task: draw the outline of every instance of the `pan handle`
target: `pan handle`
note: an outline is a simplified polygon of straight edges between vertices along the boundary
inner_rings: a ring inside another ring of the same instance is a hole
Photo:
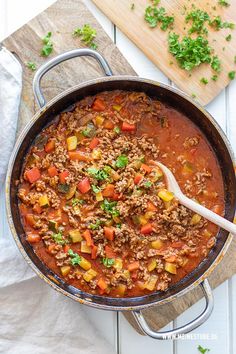
[[[42,92],[41,85],[41,80],[44,75],[50,70],[59,64],[65,61],[76,57],[87,56],[92,57],[97,60],[103,70],[107,76],[112,76],[113,74],[111,69],[105,58],[100,54],[96,51],[89,49],[85,48],[83,49],[76,49],[60,54],[48,61],[39,68],[35,74],[33,81],[33,89],[34,95],[38,104],[41,108],[46,105],[46,101]]]
[[[133,311],[133,316],[134,314],[135,319],[143,333],[155,339],[163,340],[166,339],[178,339],[178,337],[187,333],[195,329],[204,323],[208,319],[212,312],[214,305],[214,301],[212,291],[209,283],[206,278],[200,285],[206,300],[206,304],[205,308],[201,314],[196,318],[190,322],[178,328],[168,331],[156,332],[150,328],[145,319],[141,311]]]

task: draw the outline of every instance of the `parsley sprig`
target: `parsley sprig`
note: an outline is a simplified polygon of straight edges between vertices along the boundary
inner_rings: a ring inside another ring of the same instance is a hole
[[[48,32],[46,36],[44,37],[43,37],[42,41],[44,45],[43,46],[42,50],[41,51],[41,55],[46,57],[50,55],[52,53],[53,49],[53,44],[51,40],[52,32]]]
[[[104,199],[103,203],[101,205],[101,209],[105,211],[113,216],[118,216],[120,215],[119,210],[115,207],[117,206],[117,202],[115,201],[110,202],[106,199]]]
[[[115,262],[116,261],[112,258],[108,258],[106,257],[107,258],[102,258],[102,262],[105,267],[109,268],[113,266]]]
[[[155,4],[153,5],[155,6],[148,6],[145,10],[144,18],[145,20],[149,25],[152,28],[157,27],[159,23],[160,25],[161,30],[166,31],[174,22],[174,17],[172,16],[168,16],[166,13],[166,11],[164,7],[157,8]]]
[[[74,253],[72,249],[69,249],[68,252],[68,254],[70,257],[71,258],[70,261],[73,266],[79,265],[81,261],[81,256],[79,254],[75,253]]]
[[[81,39],[85,44],[91,48],[96,50],[98,46],[94,41],[95,37],[96,39],[97,31],[88,24],[86,24],[81,28],[77,28],[73,31],[73,35],[81,37]]]

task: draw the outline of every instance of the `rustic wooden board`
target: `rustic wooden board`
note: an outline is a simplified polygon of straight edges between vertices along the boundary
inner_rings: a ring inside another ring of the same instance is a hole
[[[164,32],[157,28],[153,29],[148,26],[144,19],[144,11],[147,5],[150,5],[150,1],[146,0],[92,0],[110,19],[116,25],[120,28],[122,32],[126,35],[146,54],[149,59],[163,71],[166,76],[170,79],[182,90],[190,95],[195,94],[198,101],[204,105],[208,103],[219,94],[221,90],[229,84],[228,72],[235,70],[234,58],[236,43],[236,30],[223,29],[219,31],[209,30],[208,40],[221,60],[223,69],[217,82],[212,81],[211,78],[214,73],[209,65],[204,65],[192,71],[190,77],[188,72],[178,67],[176,61],[168,51],[167,44],[168,31]],[[197,7],[202,9],[213,15],[219,15],[225,20],[236,23],[236,7],[234,3],[228,8],[216,6],[217,10],[213,10],[213,6],[217,4],[217,0],[205,1],[207,0],[198,0],[197,2],[184,0],[161,0],[160,6],[163,6],[168,14],[175,16],[175,22],[173,31],[181,35],[186,34],[189,28],[184,29],[184,20],[185,16],[184,11],[184,5],[190,8],[192,3],[197,3]],[[203,77],[208,78],[209,82],[206,86],[199,81]],[[232,40],[228,43],[225,38],[230,33],[232,33]],[[134,3],[134,9],[131,10],[131,3]]]
[[[84,46],[80,39],[72,36],[74,29],[82,26],[86,23],[88,23],[97,30],[96,42],[98,45],[98,50],[108,61],[112,69],[114,74],[128,75],[135,75],[134,71],[108,36],[84,4],[81,0],[59,0],[35,18],[4,40],[3,44],[10,50],[15,53],[21,62],[24,69],[23,78],[23,91],[20,111],[19,130],[26,124],[38,109],[33,96],[32,87],[32,81],[34,73],[25,66],[28,61],[36,62],[37,68],[48,59],[39,55],[42,47],[42,39],[50,30],[52,33],[52,40],[54,44],[54,49],[52,53],[48,58],[49,59],[58,54],[72,49],[79,48]],[[62,64],[51,71],[43,78],[42,85],[45,96],[49,99],[66,89],[81,82],[104,75],[97,62],[92,58],[75,58]]]
[[[53,35],[54,49],[52,56],[67,50],[82,47],[82,45],[79,39],[74,39],[71,35],[74,28],[82,26],[85,23],[89,23],[98,30],[97,41],[99,46],[99,50],[106,58],[111,66],[114,74],[135,75],[135,73],[116,47],[88,10],[80,0],[59,0],[45,11],[13,34],[4,41],[4,45],[10,50],[16,54],[22,63],[24,69],[23,84],[23,91],[20,112],[19,127],[18,132],[20,132],[24,126],[38,109],[35,103],[32,91],[32,83],[33,73],[24,65],[29,61],[34,61],[38,66],[46,60],[39,55],[42,44],[41,39],[48,31],[52,31]],[[60,68],[56,68],[43,79],[43,88],[47,98],[51,98],[60,92],[80,82],[102,75],[101,71],[97,64],[94,60],[81,58],[75,59],[60,65]],[[147,310],[144,311],[151,326],[157,330],[170,322],[197,301],[202,295],[200,291],[196,290],[169,304]],[[234,239],[226,256],[222,262],[210,277],[211,283],[214,288],[230,277],[236,272],[236,261],[235,257],[236,245],[236,240]],[[125,316],[138,332],[139,331],[130,312],[125,314]]]

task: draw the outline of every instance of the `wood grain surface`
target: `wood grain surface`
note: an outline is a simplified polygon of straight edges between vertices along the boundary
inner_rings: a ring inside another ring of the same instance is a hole
[[[96,28],[98,33],[96,41],[98,44],[98,51],[105,56],[115,74],[131,75],[135,75],[134,71],[98,23],[85,6],[81,0],[60,0],[14,33],[4,41],[4,45],[10,50],[15,53],[21,62],[24,69],[23,82],[23,91],[20,111],[19,128],[19,132],[31,118],[38,108],[35,103],[32,90],[32,85],[33,73],[26,66],[27,61],[34,61],[38,67],[47,60],[39,55],[42,45],[41,39],[48,31],[52,31],[52,38],[54,45],[54,50],[51,57],[65,51],[83,46],[79,39],[73,37],[71,34],[75,28],[87,23]],[[80,82],[99,76],[103,75],[95,60],[81,58],[72,60],[62,64],[47,74],[43,81],[42,85],[45,95],[48,99],[53,97],[60,92]],[[176,318],[184,311],[202,297],[201,291],[197,289],[166,305],[155,307],[144,311],[148,322],[154,330],[158,330]],[[217,286],[230,277],[236,272],[236,260],[235,256],[236,248],[236,239],[234,239],[226,255],[220,264],[210,276],[210,281],[213,288]],[[131,313],[126,313],[123,314],[138,332],[139,330]]]
[[[224,29],[219,31],[215,31],[209,28],[209,32],[208,39],[211,46],[222,62],[223,69],[216,82],[210,79],[216,73],[211,69],[210,65],[204,64],[194,70],[190,73],[180,68],[177,64],[175,59],[168,51],[167,39],[169,30],[165,32],[157,28],[150,28],[144,19],[144,13],[145,9],[151,2],[147,0],[136,0],[132,1],[124,0],[92,0],[109,18],[126,35],[142,50],[153,63],[161,69],[166,76],[170,79],[182,90],[190,95],[194,94],[199,102],[204,105],[208,103],[219,94],[221,90],[227,86],[230,80],[227,73],[236,69],[234,61],[236,42],[236,30]],[[207,11],[211,17],[219,15],[226,21],[236,23],[236,7],[232,5],[228,8],[219,6],[217,0],[206,1],[206,0],[191,1],[185,0],[161,0],[160,6],[164,7],[169,15],[174,15],[175,19],[173,31],[181,36],[187,33],[189,27],[184,22],[185,17],[187,12],[183,9],[185,5],[190,10],[193,2],[197,7]],[[209,82],[206,86],[199,81],[202,77],[206,77]],[[232,40],[228,42],[225,38],[230,32],[232,35]],[[133,2],[134,10],[130,9]],[[216,10],[213,9],[215,4]]]

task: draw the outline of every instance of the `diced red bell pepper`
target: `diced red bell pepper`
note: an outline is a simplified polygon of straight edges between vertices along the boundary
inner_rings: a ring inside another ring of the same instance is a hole
[[[108,197],[112,198],[114,194],[115,186],[112,184],[108,184],[102,192],[102,194],[104,197]]]
[[[112,200],[117,201],[122,199],[123,194],[121,193],[117,194],[119,193],[114,193],[112,197]]]
[[[93,244],[93,240],[91,234],[89,230],[86,230],[83,234],[84,239],[86,240],[87,246],[92,246]]]
[[[96,146],[97,148],[97,146],[99,143],[99,139],[96,137],[94,137],[91,141],[89,145],[89,147],[92,151]]]
[[[131,272],[139,269],[140,263],[139,265],[139,261],[135,261],[131,263],[127,266],[127,269]]]
[[[103,100],[99,98],[96,98],[94,101],[92,106],[93,110],[100,112],[105,110],[105,104]]]
[[[69,175],[69,171],[66,170],[62,172],[59,174],[59,177],[60,183],[65,184],[66,183],[66,179]]]
[[[114,228],[112,227],[106,227],[105,225],[104,230],[104,234],[107,239],[111,241],[114,239]]]
[[[141,170],[146,171],[144,172],[149,174],[152,170],[153,169],[149,166],[145,164],[142,164],[140,168]]]
[[[147,211],[157,211],[157,207],[150,201],[148,201],[147,206]]]
[[[36,243],[40,242],[41,238],[39,234],[32,233],[28,233],[26,237],[26,240],[30,243]]]
[[[110,130],[114,129],[114,123],[108,120],[106,120],[103,125],[104,128]]]
[[[48,169],[48,173],[50,177],[53,177],[58,175],[58,172],[55,166],[50,166]]]
[[[140,232],[145,235],[148,234],[152,233],[153,232],[153,228],[152,224],[148,223],[147,224],[142,226]]]
[[[123,122],[122,125],[121,129],[122,131],[131,132],[135,131],[136,127],[136,126],[135,124],[131,124],[127,122]]]
[[[55,140],[49,140],[46,144],[44,148],[45,152],[49,153],[52,152],[55,148]]]
[[[26,214],[25,216],[25,220],[26,224],[32,227],[35,225],[35,221],[34,216],[33,214]]]
[[[90,182],[88,178],[86,176],[80,183],[79,181],[78,187],[79,191],[83,194],[87,193],[91,188]]]
[[[91,161],[91,157],[80,151],[69,151],[68,153],[70,160],[77,161],[75,160],[80,161],[85,161],[83,162]]]
[[[136,185],[140,183],[143,178],[143,175],[141,174],[136,174],[134,178],[134,184]]]
[[[68,250],[69,252],[70,246],[69,245],[65,245],[64,248],[64,252],[67,253],[68,253]]]
[[[104,279],[102,278],[100,278],[97,283],[98,287],[102,290],[105,290],[106,289],[108,285]]]
[[[105,248],[105,253],[107,258],[116,258],[116,254],[110,246],[106,245]]]
[[[26,170],[26,174],[25,172],[27,178],[30,183],[34,183],[35,182],[39,179],[41,178],[41,176],[40,172],[38,168],[35,167],[31,169],[27,171]]]
[[[95,245],[92,246],[91,259],[96,259],[97,257],[97,251],[98,247]]]

